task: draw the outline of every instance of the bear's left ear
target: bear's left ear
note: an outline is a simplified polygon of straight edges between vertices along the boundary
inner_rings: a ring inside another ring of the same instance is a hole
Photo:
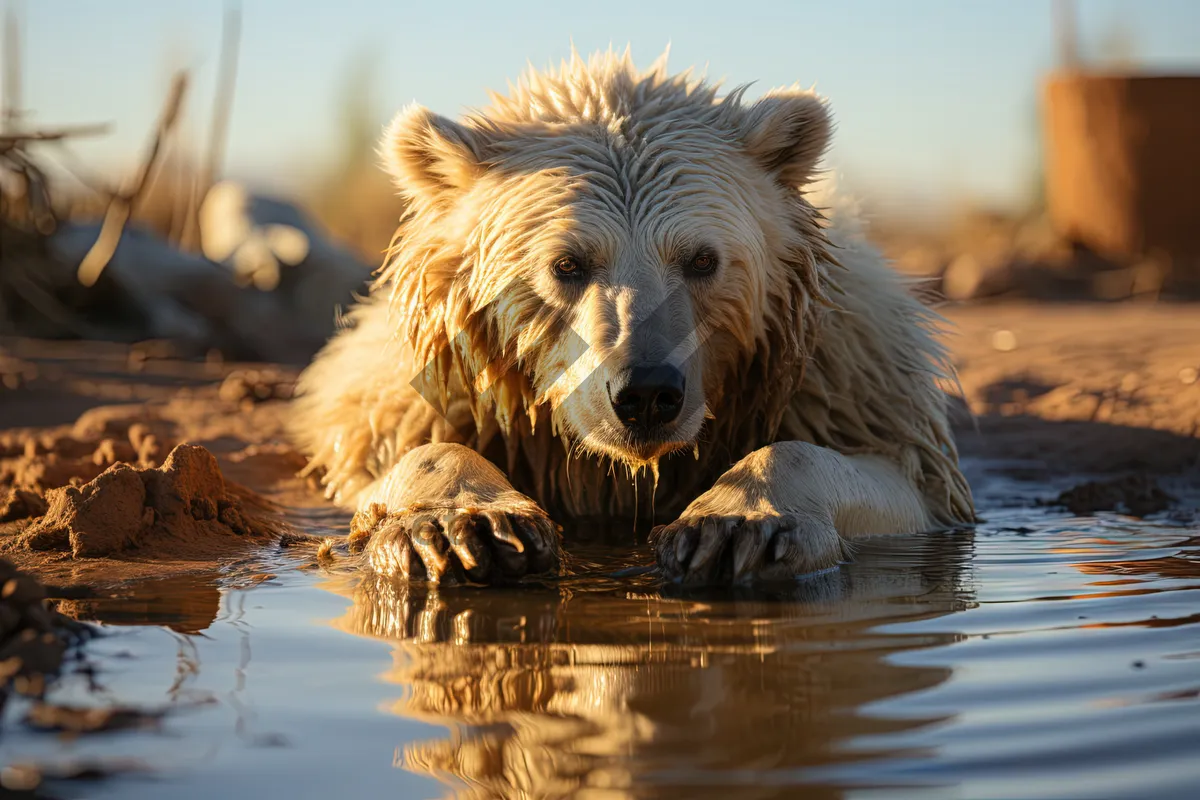
[[[798,186],[808,183],[813,177],[817,164],[827,149],[832,135],[832,121],[825,102],[813,92],[794,89],[773,90],[747,109],[743,122],[743,140],[750,154],[769,171],[776,173],[783,183]]]
[[[399,112],[385,132],[380,148],[385,167],[401,191],[410,198],[423,195],[436,197],[467,190],[482,171],[487,143],[485,135],[480,131],[436,114],[421,106],[414,104]]]

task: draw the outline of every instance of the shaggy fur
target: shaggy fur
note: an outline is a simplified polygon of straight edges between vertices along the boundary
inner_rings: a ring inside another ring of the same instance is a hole
[[[940,319],[917,301],[856,229],[851,215],[813,205],[810,185],[832,129],[824,102],[809,92],[786,88],[747,104],[740,88],[720,97],[715,85],[666,72],[664,62],[640,73],[626,56],[608,53],[585,62],[577,56],[554,72],[532,72],[490,108],[456,123],[414,106],[400,113],[385,137],[381,152],[408,205],[371,296],[350,311],[346,325],[303,375],[294,428],[334,499],[348,505],[428,503],[412,493],[409,472],[386,477],[410,451],[432,442],[458,444],[502,467],[509,483],[556,519],[645,515],[671,520],[744,458],[780,443],[799,443],[842,460],[807,451],[797,462],[838,475],[844,457],[869,457],[891,466],[876,494],[899,482],[915,489],[921,508],[878,522],[912,529],[973,521],[973,506],[947,422],[942,382],[952,377],[945,353],[934,338]],[[688,376],[683,415],[670,431],[653,441],[636,441],[614,422],[606,399],[622,368],[640,359],[675,363]],[[720,271],[710,278],[682,278],[681,266],[703,246],[719,252]],[[421,469],[483,475],[465,451],[451,449]],[[588,266],[584,283],[556,279],[548,266],[566,251]],[[705,514],[746,515],[714,507]]]

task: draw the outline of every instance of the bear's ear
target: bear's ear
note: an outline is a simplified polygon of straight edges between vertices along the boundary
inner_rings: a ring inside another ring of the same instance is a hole
[[[743,140],[750,154],[769,171],[776,173],[780,180],[786,184],[802,186],[812,179],[818,162],[827,149],[832,133],[832,121],[824,101],[813,92],[793,89],[771,91],[747,110],[743,123]]]
[[[380,146],[380,152],[386,169],[402,192],[410,197],[460,192],[469,188],[481,172],[486,141],[482,133],[434,113],[419,105],[413,104],[399,112],[387,128]]]

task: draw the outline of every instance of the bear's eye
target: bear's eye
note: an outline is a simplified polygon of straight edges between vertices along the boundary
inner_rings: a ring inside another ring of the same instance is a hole
[[[553,270],[555,275],[561,277],[575,277],[582,273],[582,269],[579,260],[570,256],[564,256],[555,261],[553,265]]]
[[[695,255],[689,264],[689,270],[696,275],[708,275],[714,272],[718,264],[718,260],[715,254],[707,250],[702,250]]]

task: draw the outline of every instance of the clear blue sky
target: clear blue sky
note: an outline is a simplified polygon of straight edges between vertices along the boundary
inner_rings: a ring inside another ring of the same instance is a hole
[[[968,195],[1004,203],[1027,191],[1035,152],[1037,79],[1053,62],[1050,0],[757,0],[490,2],[479,0],[244,0],[242,57],[226,172],[278,188],[296,187],[328,164],[336,147],[339,96],[355,57],[377,57],[375,98],[380,120],[414,99],[446,115],[486,103],[486,87],[501,89],[530,62],[541,67],[567,56],[571,40],[583,52],[629,43],[637,62],[647,64],[670,43],[673,68],[694,65],[731,84],[755,81],[755,91],[793,82],[813,84],[831,99],[839,125],[832,161],[854,188],[901,203]],[[199,138],[207,128],[223,6],[216,0],[4,0],[23,13],[25,36],[25,101],[37,123],[114,122],[112,135],[76,148],[81,155],[115,167],[132,162],[155,118],[171,66],[191,66],[198,70],[189,127]],[[1200,71],[1200,0],[1078,0],[1085,49],[1124,25],[1148,67]]]

